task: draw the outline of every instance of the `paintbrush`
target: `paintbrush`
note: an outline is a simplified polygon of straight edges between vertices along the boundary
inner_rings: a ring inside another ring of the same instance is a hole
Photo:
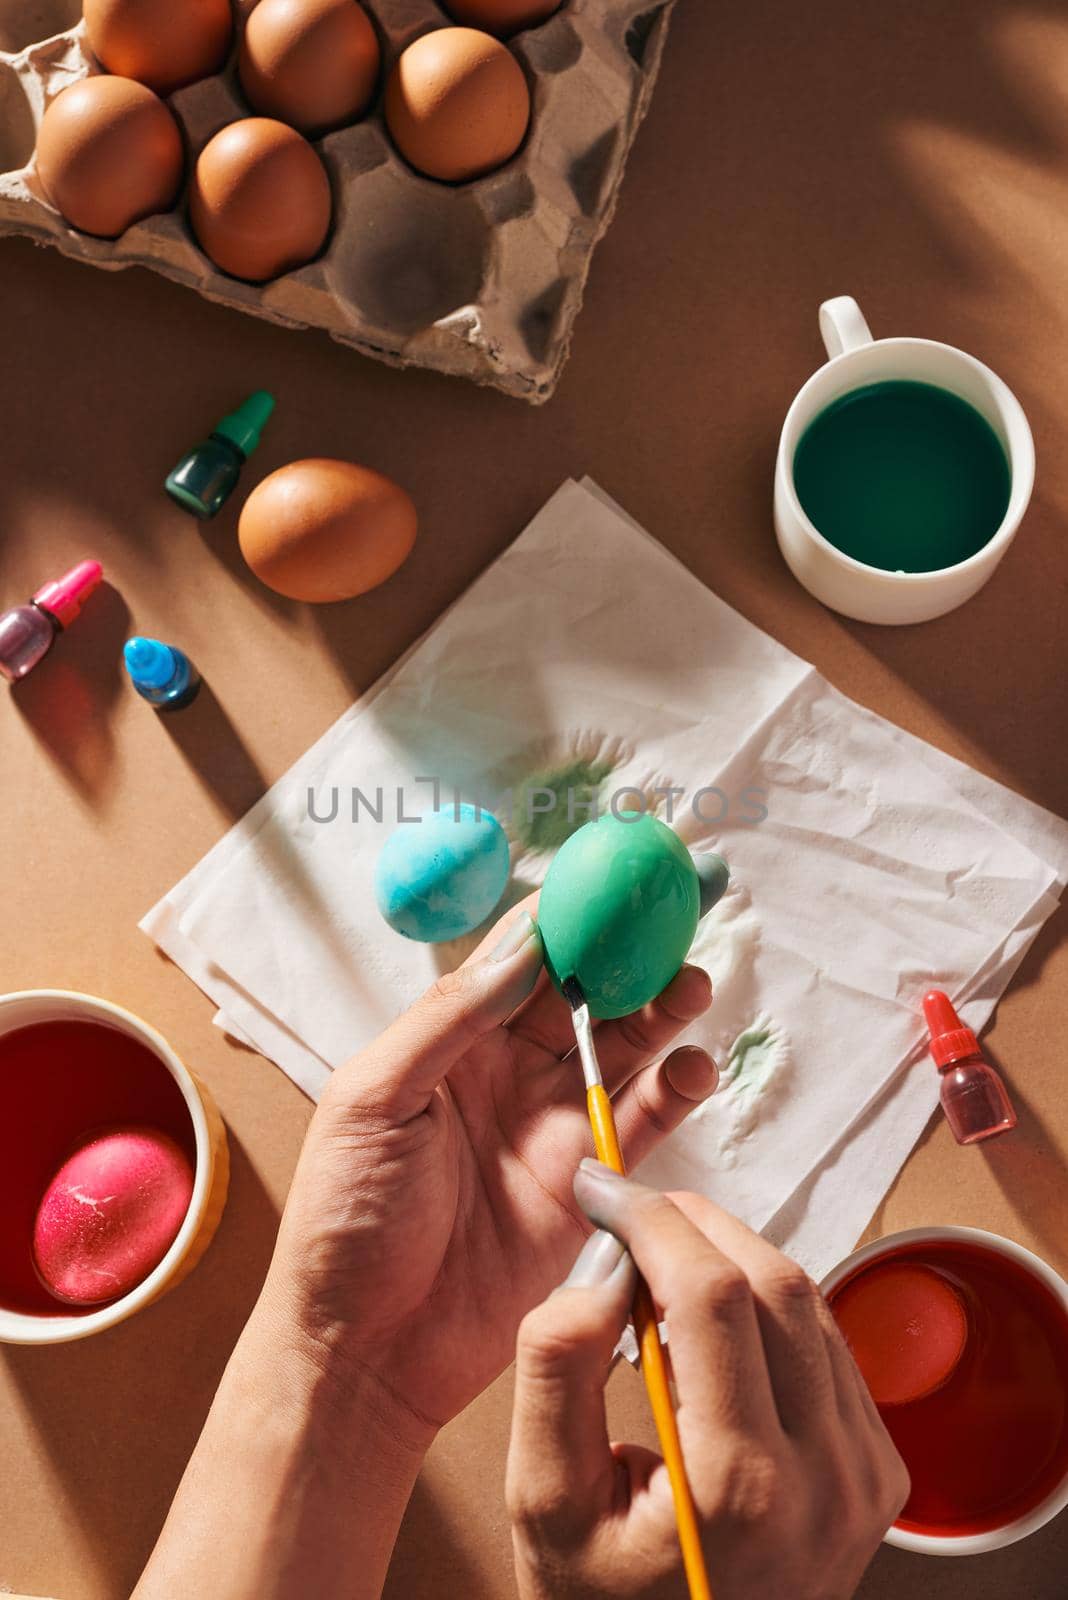
[[[632,1315],[640,1351],[640,1362],[673,1495],[681,1551],[691,1600],[712,1600],[695,1506],[686,1473],[654,1304],[647,1284],[639,1277]],[[572,977],[561,985],[570,1007],[586,1089],[588,1114],[598,1159],[621,1175],[626,1175],[610,1100],[602,1081],[588,1005],[578,981]]]

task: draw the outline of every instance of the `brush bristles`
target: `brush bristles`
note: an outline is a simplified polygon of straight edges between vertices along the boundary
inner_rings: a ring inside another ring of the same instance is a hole
[[[562,982],[561,990],[573,1011],[585,1004],[585,998],[576,977],[572,976]]]
[[[586,1089],[602,1084],[601,1076],[594,1043],[592,1023],[587,1002],[576,979],[570,978],[563,983],[561,987],[572,1008],[572,1018]]]

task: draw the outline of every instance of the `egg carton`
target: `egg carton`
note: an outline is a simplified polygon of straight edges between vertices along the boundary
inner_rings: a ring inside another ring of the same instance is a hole
[[[22,234],[104,269],[145,266],[218,302],[287,327],[314,327],[378,360],[461,375],[537,404],[551,396],[565,362],[594,247],[611,219],[627,157],[652,92],[674,0],[568,0],[547,22],[508,41],[532,87],[532,120],[524,147],[505,167],[465,185],[445,185],[417,175],[396,152],[383,123],[380,90],[397,55],[417,36],[452,21],[432,0],[363,0],[379,34],[384,62],[376,102],[365,119],[313,141],[330,175],[335,213],[328,244],[317,260],[264,285],[249,285],[218,271],[198,247],[188,224],[184,195],[173,210],[135,223],[116,241],[99,240],[72,229],[47,201],[32,165],[37,126],[48,104],[69,84],[100,70],[86,43],[80,0],[5,0],[0,25],[0,233]],[[219,128],[247,114],[232,55],[225,69],[168,97],[187,144],[189,164]],[[238,29],[253,0],[238,0]]]

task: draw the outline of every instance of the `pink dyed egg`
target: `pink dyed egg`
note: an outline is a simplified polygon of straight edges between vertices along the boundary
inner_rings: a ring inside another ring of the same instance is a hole
[[[43,1283],[56,1298],[76,1306],[109,1302],[129,1292],[155,1268],[175,1239],[189,1206],[193,1188],[193,1171],[187,1155],[169,1135],[148,1127],[118,1127],[93,1136],[64,1163],[47,1188],[37,1211],[33,1242],[34,1262]]]

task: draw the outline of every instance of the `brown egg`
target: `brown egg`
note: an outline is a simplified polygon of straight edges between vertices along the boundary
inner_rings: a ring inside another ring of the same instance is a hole
[[[238,535],[243,556],[257,577],[276,592],[296,600],[322,602],[345,600],[373,589],[392,575],[408,556],[417,535],[417,514],[410,496],[389,478],[368,468],[340,460],[315,457],[290,463],[267,476],[248,496],[240,516]]]
[[[442,28],[419,37],[401,54],[388,80],[385,97],[385,115],[394,143],[414,168],[431,177],[448,181],[463,181],[495,169],[510,159],[523,141],[530,115],[530,95],[522,70],[506,47],[486,33],[466,28]]]
[[[114,239],[140,218],[169,209],[176,200],[184,165],[184,151],[177,122],[166,105],[146,86],[118,76],[95,75],[69,86],[48,106],[39,128],[35,156],[37,176],[50,202],[72,226],[92,235]]]
[[[353,121],[365,111],[373,95],[379,69],[379,47],[375,30],[357,0],[259,0],[247,23],[239,55],[239,76],[244,93],[255,110],[287,122],[307,134],[317,134]]]
[[[258,282],[276,277],[314,258],[323,247],[331,220],[331,192],[326,170],[313,148],[299,133],[281,122],[263,118],[246,118],[227,125],[207,143],[197,160],[189,190],[190,220],[199,245],[219,268],[237,278]]]
[[[506,36],[538,25],[560,8],[562,0],[444,0],[445,8],[460,24],[482,29],[501,36]]]
[[[83,11],[89,43],[95,56],[108,71],[140,81],[163,95],[218,70],[226,59],[232,32],[232,18],[229,0],[84,0]]]

